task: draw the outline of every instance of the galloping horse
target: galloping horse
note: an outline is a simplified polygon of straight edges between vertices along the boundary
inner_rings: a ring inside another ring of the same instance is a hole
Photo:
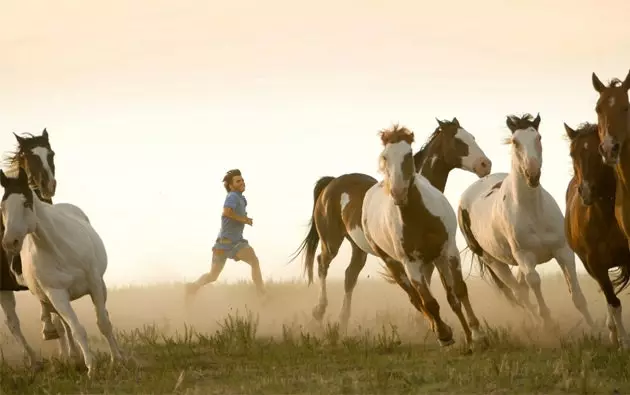
[[[21,256],[23,267],[23,280],[31,292],[41,300],[51,304],[57,314],[61,316],[65,325],[70,328],[73,336],[78,341],[90,377],[94,372],[94,363],[93,356],[88,347],[87,334],[84,328],[80,323],[70,302],[90,293],[95,308],[98,327],[109,343],[112,361],[121,358],[121,352],[114,336],[112,327],[106,307],[107,290],[103,277],[107,267],[107,255],[103,242],[83,211],[76,206],[67,203],[52,205],[42,202],[30,188],[26,172],[20,167],[17,178],[9,178],[0,169],[0,184],[4,189],[1,205],[2,218],[6,227],[2,239],[2,247],[9,253]]]
[[[567,242],[564,232],[564,218],[556,201],[540,184],[542,161],[541,137],[539,133],[540,115],[534,117],[527,114],[521,117],[510,115],[505,122],[513,135],[504,142],[511,145],[512,164],[511,173],[495,173],[473,183],[463,192],[458,211],[458,222],[469,248],[478,259],[481,269],[485,266],[494,273],[493,280],[498,282],[507,299],[514,301],[515,293],[517,302],[532,309],[528,287],[532,289],[538,302],[540,316],[546,324],[550,323],[550,312],[542,295],[540,277],[536,271],[536,266],[555,258],[565,277],[574,304],[589,325],[593,323],[577,278],[574,254]],[[508,265],[515,265],[519,267],[518,280],[512,274]]]
[[[51,204],[56,188],[54,153],[50,144],[48,132],[45,128],[41,136],[30,135],[23,137],[14,134],[18,144],[17,149],[4,160],[9,167],[8,173],[17,173],[20,168],[25,170],[31,187],[41,200]],[[34,352],[27,343],[22,333],[19,319],[16,312],[16,302],[14,292],[29,290],[24,286],[19,284],[18,278],[22,273],[21,257],[17,255],[11,259],[0,245],[0,305],[5,314],[8,328],[15,338],[23,347],[29,358],[31,365],[35,366],[36,357]],[[41,314],[41,320],[43,324],[43,336],[45,340],[49,340],[59,338],[62,349],[64,349],[64,341],[57,332],[52,322],[50,306],[42,301]],[[0,232],[4,232],[4,225],[0,219]]]
[[[630,240],[630,144],[628,144],[630,132],[630,119],[628,90],[630,90],[630,71],[623,82],[618,79],[613,79],[608,86],[604,85],[593,72],[592,77],[593,88],[600,94],[595,107],[598,118],[598,131],[601,141],[599,150],[605,163],[615,168],[617,181],[616,185],[615,216],[626,238]]]
[[[319,243],[322,252],[317,256],[320,285],[319,303],[313,308],[313,317],[318,321],[322,320],[328,304],[326,282],[329,265],[336,256],[345,238],[350,242],[352,250],[351,259],[345,273],[345,294],[340,316],[341,327],[345,328],[350,317],[352,296],[359,275],[365,264],[368,254],[375,255],[364,236],[361,223],[361,215],[364,196],[368,189],[377,183],[376,179],[368,175],[359,173],[348,173],[335,178],[328,176],[320,178],[315,185],[313,193],[313,207],[309,232],[296,252],[292,260],[305,250],[304,267],[308,275],[309,285],[312,283],[315,254]],[[438,126],[418,153],[413,157],[416,170],[422,169],[421,173],[437,188],[443,192],[450,171],[455,168],[463,169],[482,177],[490,172],[492,164],[476,143],[474,136],[465,130],[456,118],[451,121],[438,121]],[[406,275],[403,264],[390,262],[388,268],[392,279],[402,287],[418,310],[423,311],[422,303]]]
[[[597,281],[606,298],[608,305],[607,327],[609,328],[611,342],[617,346],[620,342],[623,347],[630,347],[630,340],[623,324],[621,302],[616,295],[628,286],[630,279],[630,250],[625,236],[617,224],[614,212],[615,206],[616,180],[614,170],[602,162],[598,149],[600,142],[596,125],[584,122],[576,131],[565,124],[566,133],[570,140],[570,154],[573,164],[574,174],[567,188],[566,197],[565,232],[569,244],[581,260],[590,276]],[[612,282],[607,271],[616,267],[620,270],[617,276]]]
[[[361,221],[363,232],[371,250],[384,261],[387,266],[403,264],[407,276],[421,299],[425,314],[429,319],[441,345],[445,346],[454,343],[452,329],[440,318],[439,305],[431,293],[429,280],[432,267],[437,267],[450,306],[462,325],[468,346],[474,340],[485,340],[466,294],[466,311],[471,322],[469,326],[463,314],[461,300],[466,286],[461,275],[461,265],[456,240],[457,223],[456,214],[445,196],[424,177],[416,172],[412,154],[413,133],[407,129],[396,125],[392,129],[381,131],[380,136],[384,147],[379,157],[379,170],[384,176],[384,180],[374,185],[366,192],[362,207]]]

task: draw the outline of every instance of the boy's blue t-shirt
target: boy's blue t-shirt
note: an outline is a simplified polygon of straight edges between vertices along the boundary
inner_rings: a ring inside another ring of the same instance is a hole
[[[222,215],[221,220],[221,228],[218,237],[221,238],[226,238],[234,242],[238,241],[243,239],[243,233],[245,224],[237,221],[231,218],[226,217]],[[246,216],[247,214],[246,210],[247,202],[245,198],[241,192],[232,191],[227,194],[224,204],[224,208],[227,207],[231,208],[235,214],[242,216]]]

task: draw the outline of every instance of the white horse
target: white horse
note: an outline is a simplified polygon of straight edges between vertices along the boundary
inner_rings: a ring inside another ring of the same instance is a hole
[[[473,182],[461,196],[458,212],[459,225],[470,249],[477,257],[481,267],[490,269],[492,277],[508,299],[528,308],[533,312],[533,307],[529,300],[529,289],[533,290],[539,308],[538,312],[545,324],[550,324],[550,312],[542,296],[540,276],[536,271],[536,266],[555,258],[566,280],[574,305],[592,328],[593,322],[577,278],[574,254],[567,242],[564,230],[564,217],[556,201],[540,184],[542,161],[541,136],[538,131],[540,120],[539,113],[534,119],[529,113],[520,117],[511,115],[507,117],[507,126],[513,135],[504,142],[511,145],[512,164],[510,173],[495,173]],[[518,266],[518,280],[512,273],[509,265]]]
[[[103,242],[81,209],[71,204],[59,204],[51,205],[41,202],[29,187],[26,173],[21,168],[17,178],[9,178],[0,169],[0,184],[4,189],[4,194],[0,205],[5,226],[2,244],[7,253],[20,254],[23,267],[23,281],[32,293],[42,301],[49,303],[58,315],[62,318],[64,326],[71,331],[69,348],[75,346],[72,337],[77,339],[90,377],[94,372],[94,358],[88,347],[87,333],[80,323],[70,302],[89,293],[95,306],[98,327],[109,343],[112,362],[122,357],[119,347],[114,336],[112,327],[106,307],[107,290],[103,277],[107,267],[107,255]]]
[[[397,127],[380,133],[384,148],[380,156],[379,170],[384,174],[384,180],[367,190],[362,207],[362,223],[365,236],[372,250],[383,259],[391,273],[398,261],[403,264],[408,277],[422,300],[423,311],[429,319],[441,345],[446,346],[454,343],[452,330],[440,317],[438,304],[430,291],[431,272],[436,266],[446,291],[448,301],[463,327],[468,345],[474,340],[485,340],[468,298],[467,288],[462,276],[459,254],[455,240],[457,225],[455,212],[444,195],[423,176],[416,173],[412,153],[413,133],[406,129]],[[461,307],[463,302],[470,324],[465,320]]]

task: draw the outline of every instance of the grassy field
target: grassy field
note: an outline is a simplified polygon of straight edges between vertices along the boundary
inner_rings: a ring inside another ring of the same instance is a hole
[[[590,278],[581,278],[590,308],[601,329],[594,333],[586,330],[572,305],[562,277],[543,277],[543,290],[560,328],[557,333],[545,333],[527,321],[523,313],[510,307],[484,282],[474,279],[468,281],[473,302],[480,318],[485,320],[491,348],[466,355],[462,347],[461,330],[448,306],[438,280],[432,287],[442,307],[441,312],[457,334],[457,344],[447,349],[440,348],[425,322],[412,309],[401,290],[380,280],[361,280],[355,293],[351,326],[347,334],[340,334],[336,321],[342,299],[343,283],[330,282],[327,321],[323,327],[314,327],[310,322],[310,311],[317,298],[317,286],[308,288],[302,283],[269,284],[270,298],[264,302],[257,300],[250,284],[220,285],[204,289],[190,308],[184,308],[182,287],[178,284],[112,290],[108,302],[110,313],[121,343],[130,360],[121,365],[111,366],[104,342],[96,328],[94,314],[89,297],[73,303],[90,336],[90,346],[98,352],[98,372],[93,380],[88,379],[84,371],[56,357],[56,343],[40,341],[37,303],[24,293],[18,296],[19,313],[28,339],[46,359],[44,370],[35,374],[23,366],[22,353],[4,326],[0,330],[0,344],[3,362],[0,366],[0,394],[112,393],[159,394],[169,393],[198,394],[411,393],[511,394],[552,393],[630,394],[630,361],[628,353],[612,349],[604,329],[605,301]],[[629,303],[628,297],[624,294],[621,301]]]

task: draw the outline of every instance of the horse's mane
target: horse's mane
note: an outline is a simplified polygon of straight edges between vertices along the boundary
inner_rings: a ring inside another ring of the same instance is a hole
[[[598,125],[593,123],[587,122],[582,122],[575,130],[576,132],[579,136],[594,133],[592,132],[597,132],[598,128]]]
[[[409,129],[405,127],[399,126],[399,124],[394,124],[390,129],[384,129],[379,132],[383,145],[392,144],[402,141],[404,141],[411,145],[414,141],[414,134]]]
[[[612,88],[621,87],[623,83],[619,78],[612,78],[608,83],[607,88]]]
[[[525,113],[521,115],[511,114],[507,116],[515,125],[517,129],[526,129],[529,127],[531,127],[534,120],[535,119],[533,115],[529,113]],[[502,144],[508,145],[512,144],[512,136],[510,133],[510,136],[506,137],[502,140]]]
[[[2,159],[2,164],[7,167],[2,171],[9,177],[17,177],[19,172],[20,162],[19,157],[22,152],[21,147],[18,142],[16,147],[13,151],[9,151]],[[24,133],[21,137],[27,140],[36,139],[42,136],[36,136],[30,133]]]
[[[416,169],[419,171],[422,167],[427,158],[428,149],[432,144],[439,134],[442,129],[439,125],[434,131],[428,138],[419,150],[414,156],[414,161]],[[441,123],[446,126],[454,124],[454,122],[447,120],[440,120]]]

